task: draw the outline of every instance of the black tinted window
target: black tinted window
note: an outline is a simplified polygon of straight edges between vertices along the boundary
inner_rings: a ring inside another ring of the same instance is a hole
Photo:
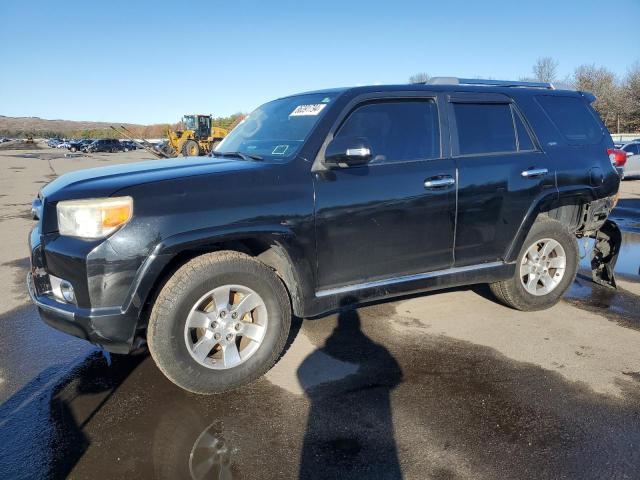
[[[346,136],[365,137],[370,144],[372,152],[372,162],[397,162],[401,161],[436,158],[440,156],[439,128],[437,110],[435,103],[429,100],[415,101],[383,102],[367,104],[356,109],[348,118],[342,126],[336,136]]]
[[[526,128],[519,114],[514,111],[513,113],[516,126],[517,133],[519,146],[519,151],[533,150],[535,149],[534,145],[529,133]]]
[[[454,103],[453,106],[457,128],[459,147],[460,155],[516,151],[516,141],[513,121],[510,104],[486,104]]]
[[[638,154],[640,150],[640,145],[636,144],[630,144],[622,148],[624,151],[633,153],[634,154]]]
[[[553,96],[537,96],[538,101],[552,121],[566,139],[569,144],[594,144],[599,142],[603,134],[601,126],[588,106],[582,98],[573,97]]]

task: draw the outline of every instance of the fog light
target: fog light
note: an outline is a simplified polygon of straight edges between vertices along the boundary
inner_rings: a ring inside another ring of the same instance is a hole
[[[61,279],[52,275],[49,275],[51,286],[51,292],[55,298],[61,301],[68,303],[76,303],[75,295],[73,287],[67,280]]]
[[[65,301],[69,303],[75,303],[75,296],[74,292],[73,287],[69,282],[65,281],[63,281],[60,285],[61,294]]]

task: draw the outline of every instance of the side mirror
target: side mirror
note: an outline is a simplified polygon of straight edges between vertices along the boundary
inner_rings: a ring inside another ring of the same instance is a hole
[[[371,149],[368,140],[363,137],[337,137],[330,142],[326,149],[324,162],[326,166],[337,167],[359,166],[367,164],[371,159]]]

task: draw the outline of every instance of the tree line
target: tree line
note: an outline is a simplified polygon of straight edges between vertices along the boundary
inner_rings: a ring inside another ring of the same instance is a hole
[[[619,77],[606,67],[590,64],[577,66],[572,73],[561,79],[558,73],[558,62],[551,57],[540,57],[532,67],[531,75],[520,77],[519,80],[528,81],[551,82],[555,87],[590,92],[596,96],[596,100],[593,105],[600,115],[607,127],[613,133],[630,132],[640,132],[640,62],[637,61],[628,68],[625,76]],[[409,83],[423,83],[429,80],[430,76],[426,71],[412,75],[409,79]]]

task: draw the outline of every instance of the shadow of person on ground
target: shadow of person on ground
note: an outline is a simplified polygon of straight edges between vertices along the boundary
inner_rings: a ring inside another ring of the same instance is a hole
[[[303,445],[299,475],[300,479],[321,478],[382,478],[389,479],[402,477],[395,440],[390,397],[392,390],[402,381],[402,372],[398,363],[386,348],[372,341],[362,332],[360,315],[355,309],[339,313],[336,326],[324,345],[306,358],[297,371],[300,384],[304,385],[310,404],[306,430]],[[304,375],[312,369],[322,368],[327,355],[346,364],[346,376],[311,386]],[[354,299],[345,299],[343,306],[354,303]]]

